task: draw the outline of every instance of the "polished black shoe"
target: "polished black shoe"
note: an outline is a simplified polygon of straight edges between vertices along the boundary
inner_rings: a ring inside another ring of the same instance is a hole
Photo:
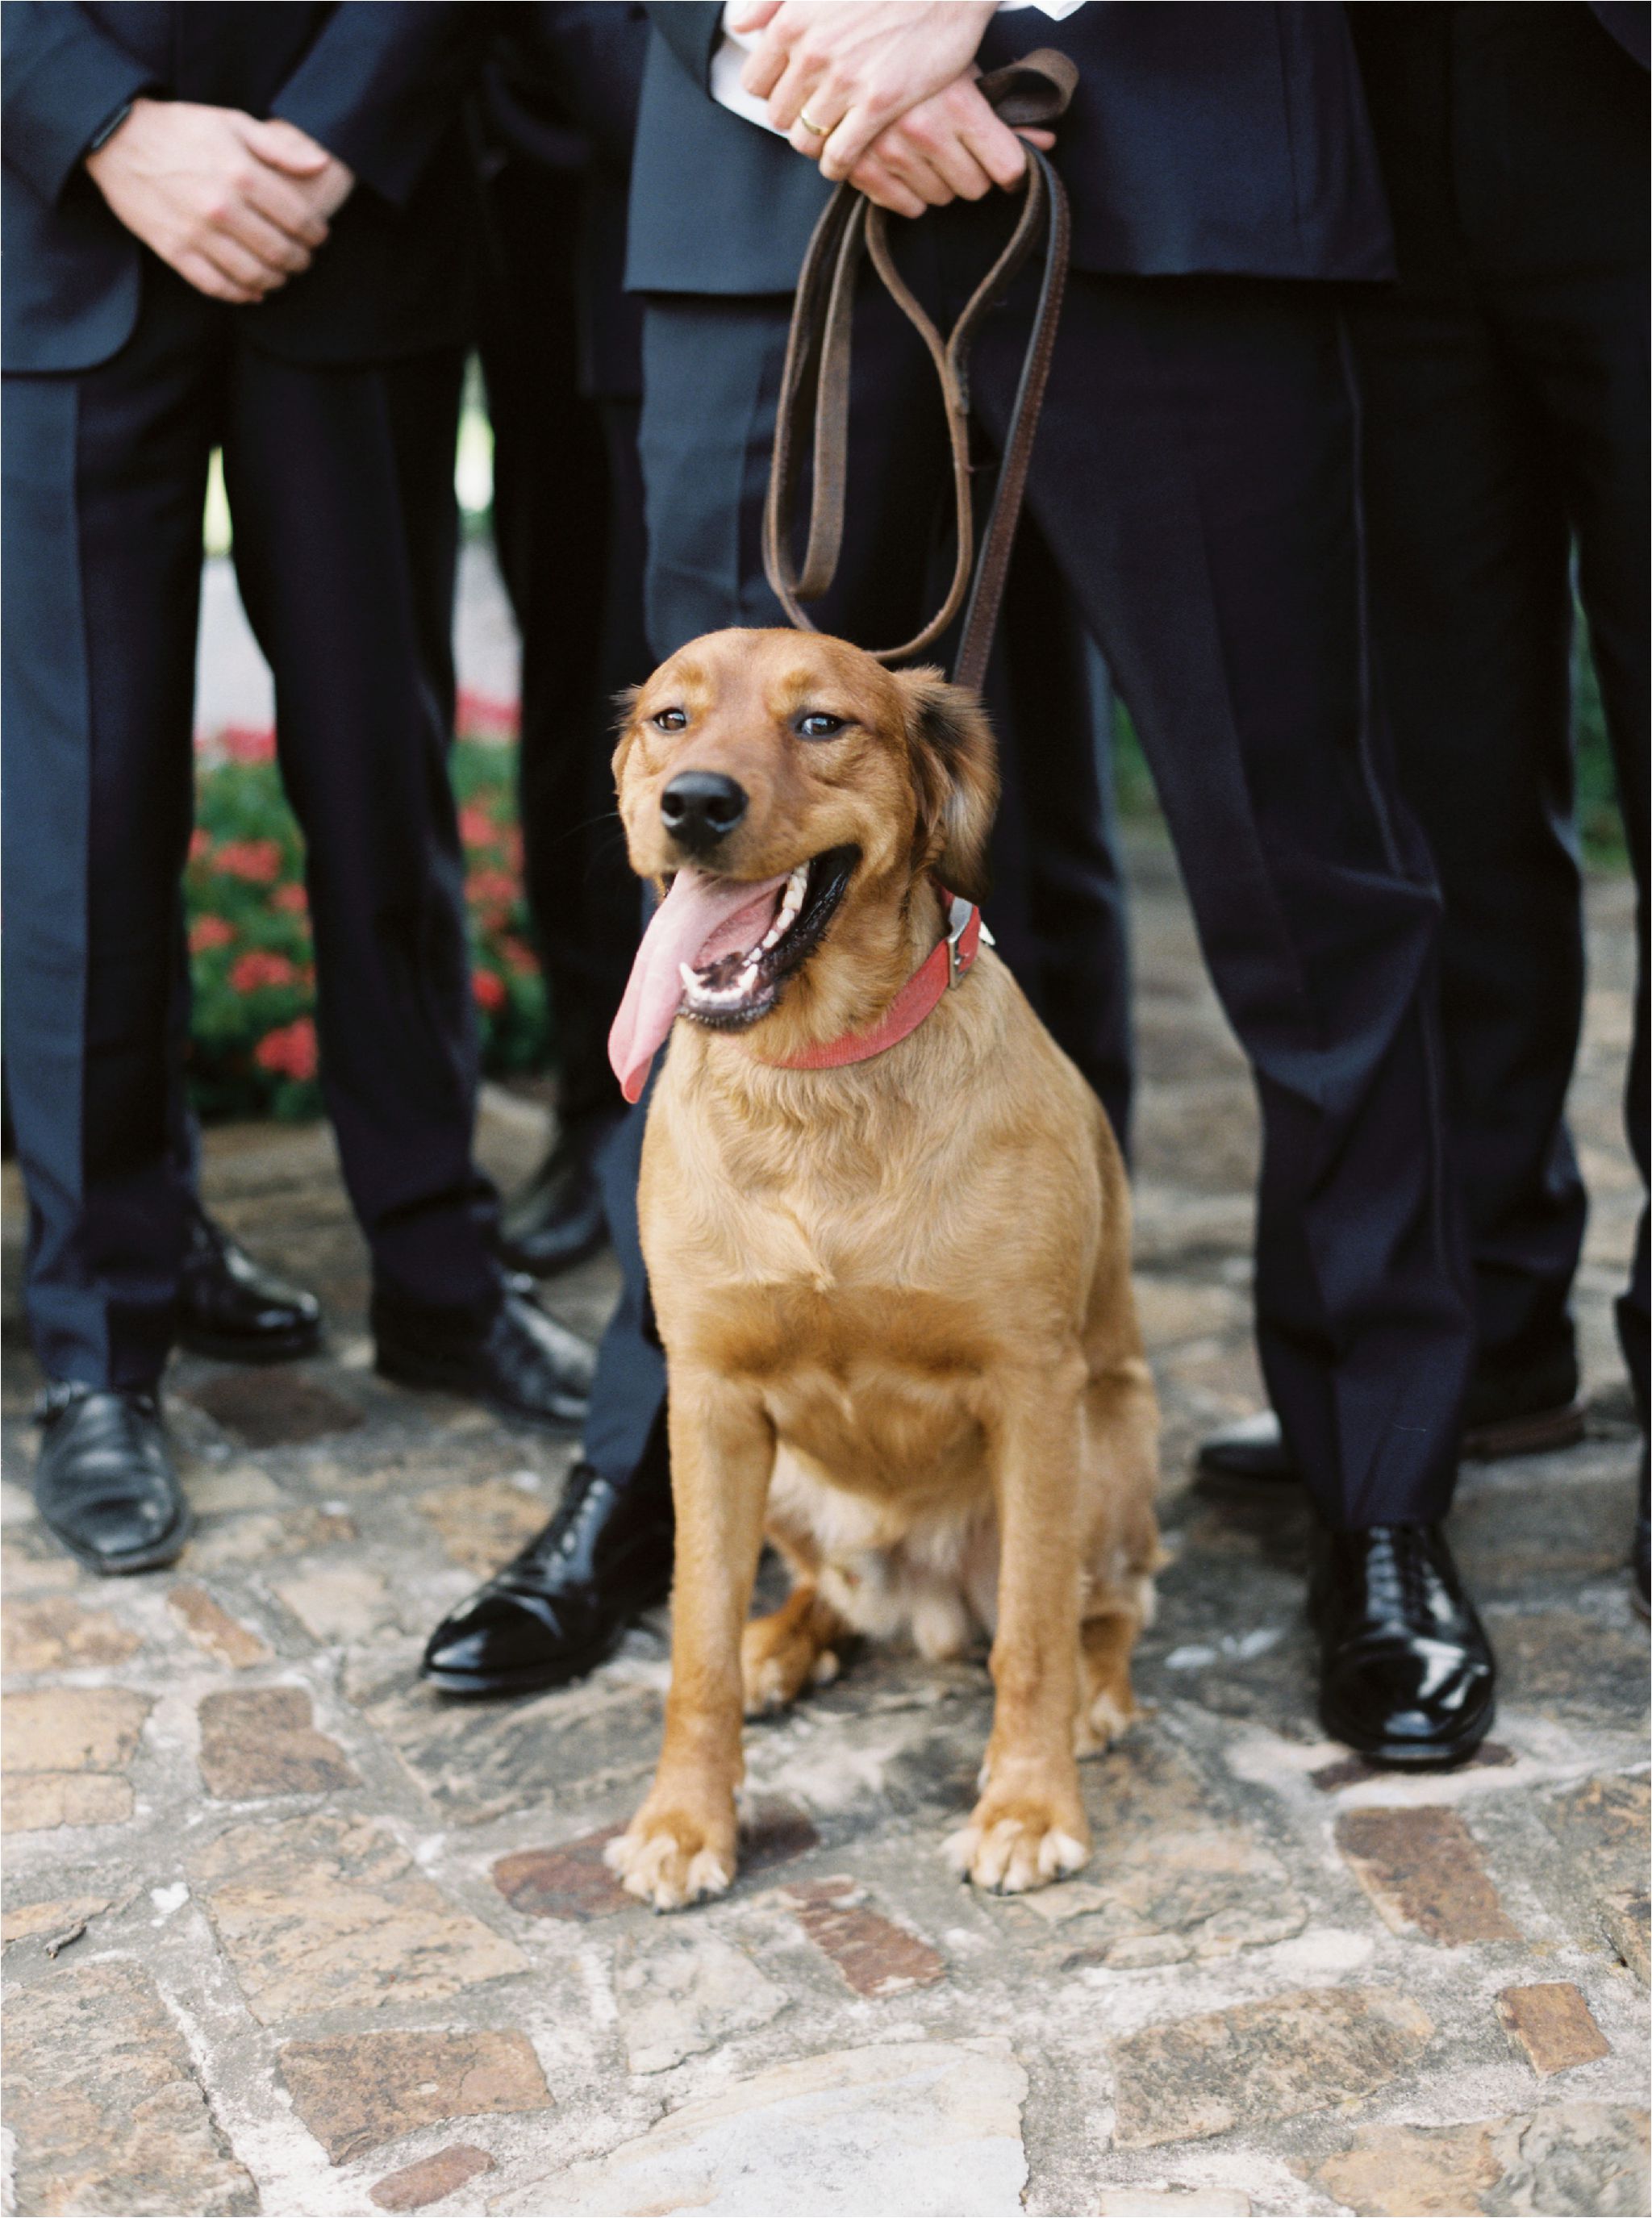
[[[478,1323],[461,1313],[419,1309],[374,1296],[371,1314],[378,1372],[408,1386],[438,1390],[476,1399],[511,1419],[556,1428],[581,1426],[587,1414],[596,1353],[587,1341],[550,1316],[539,1304],[531,1279],[515,1273],[506,1279],[500,1304],[490,1319]]]
[[[1498,1383],[1475,1381],[1466,1403],[1461,1453],[1464,1460],[1486,1461],[1547,1453],[1574,1445],[1585,1435],[1585,1410],[1576,1394],[1574,1366],[1572,1385],[1537,1378],[1536,1395]],[[1245,1490],[1295,1485],[1301,1474],[1285,1444],[1277,1416],[1270,1409],[1235,1422],[1207,1437],[1197,1452],[1198,1477],[1208,1485]]]
[[[674,1525],[668,1488],[636,1480],[618,1489],[584,1462],[571,1471],[561,1505],[543,1533],[437,1627],[425,1650],[423,1675],[445,1693],[471,1696],[518,1693],[556,1686],[589,1672],[610,1652],[636,1614],[665,1599],[670,1589]]]
[[[592,1255],[607,1242],[608,1230],[593,1162],[598,1150],[614,1128],[616,1117],[606,1114],[571,1122],[565,1125],[536,1177],[505,1212],[499,1237],[499,1253],[510,1267],[543,1279],[556,1275]]]
[[[321,1339],[320,1309],[314,1296],[283,1281],[261,1267],[202,1208],[191,1208],[179,1283],[177,1337],[182,1347],[202,1355],[245,1364],[270,1363],[297,1359],[316,1353]]]
[[[135,1573],[171,1563],[180,1554],[194,1524],[164,1436],[157,1397],[148,1392],[95,1389],[75,1382],[53,1382],[40,1396],[34,1413],[42,1434],[34,1478],[34,1498],[47,1524],[65,1548],[86,1566],[106,1577]]]
[[[1494,1715],[1494,1665],[1487,1637],[1459,1577],[1439,1526],[1394,1523],[1353,1533],[1322,1533],[1310,1587],[1309,1607],[1321,1649],[1320,1719],[1328,1733],[1376,1764],[1397,1768],[1435,1768],[1462,1763],[1482,1741]]]

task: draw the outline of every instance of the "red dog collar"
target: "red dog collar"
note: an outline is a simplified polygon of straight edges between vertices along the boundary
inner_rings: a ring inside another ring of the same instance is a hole
[[[875,1027],[862,1032],[848,1033],[786,1058],[762,1058],[773,1067],[799,1069],[832,1068],[859,1063],[880,1054],[911,1033],[940,1003],[948,988],[958,985],[974,963],[981,940],[994,944],[975,904],[943,893],[949,904],[948,931],[919,969],[909,978]]]

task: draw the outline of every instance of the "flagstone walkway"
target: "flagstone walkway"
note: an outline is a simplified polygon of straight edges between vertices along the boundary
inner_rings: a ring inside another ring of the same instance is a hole
[[[1647,1645],[1624,1580],[1635,1450],[1608,1310],[1628,1254],[1636,1197],[1618,1122],[1630,984],[1630,894],[1619,880],[1591,889],[1593,985],[1574,1112],[1595,1205],[1580,1298],[1592,1406],[1589,1439],[1569,1453],[1467,1472],[1453,1533],[1499,1647],[1505,1693],[1493,1743],[1459,1775],[1410,1781],[1370,1775],[1319,1734],[1301,1600],[1303,1517],[1223,1508],[1189,1487],[1189,1453],[1203,1428],[1258,1399],[1246,1328],[1253,1118],[1243,1072],[1201,979],[1183,905],[1163,853],[1143,846],[1133,859],[1143,1087],[1138,1182],[1140,1292],[1165,1415],[1162,1614],[1140,1654],[1146,1720],[1086,1774],[1096,1854],[1078,1880],[1021,1901],[978,1897],[946,1875],[938,1845],[966,1808],[989,1713],[984,1669],[870,1652],[790,1718],[749,1732],[753,1832],[736,1888],[714,1906],[656,1920],[614,1889],[599,1856],[649,1775],[667,1671],[663,1611],[584,1686],[532,1700],[463,1707],[423,1689],[414,1665],[430,1625],[550,1514],[572,1449],[376,1380],[364,1331],[365,1267],[322,1130],[239,1127],[209,1136],[208,1198],[256,1250],[321,1291],[332,1328],[326,1357],[275,1372],[177,1362],[168,1402],[201,1528],[175,1571],[99,1583],[56,1552],[28,1501],[30,1360],[17,1335],[18,1193],[7,1178],[4,1582],[8,2206],[22,2213],[621,2213],[884,2214],[1646,2212]],[[524,1176],[544,1138],[532,1103],[490,1093],[483,1150],[501,1179]],[[615,1288],[606,1258],[550,1290],[558,1314],[595,1331]]]

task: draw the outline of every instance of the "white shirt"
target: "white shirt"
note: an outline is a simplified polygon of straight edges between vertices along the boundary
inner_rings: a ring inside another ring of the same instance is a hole
[[[761,33],[743,34],[732,29],[730,18],[742,11],[741,0],[724,0],[720,42],[712,57],[709,84],[713,99],[738,115],[773,132],[775,127],[768,121],[767,100],[756,97],[743,89],[739,79],[745,59],[759,41]],[[998,0],[998,12],[1009,12],[1035,6],[1050,19],[1059,21],[1076,12],[1085,0]]]

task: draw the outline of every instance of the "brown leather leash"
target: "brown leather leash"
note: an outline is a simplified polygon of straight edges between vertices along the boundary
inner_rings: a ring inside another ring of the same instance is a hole
[[[995,629],[1053,347],[1069,258],[1070,220],[1065,189],[1042,150],[1028,146],[1022,207],[1012,236],[944,339],[894,265],[887,214],[846,182],[839,185],[817,222],[800,271],[783,372],[764,521],[763,554],[767,579],[793,626],[817,630],[801,604],[819,599],[834,581],[841,553],[845,511],[854,296],[862,255],[867,254],[887,290],[922,338],[937,369],[945,408],[952,461],[958,547],[953,579],[940,609],[912,638],[897,647],[869,650],[880,663],[901,663],[920,655],[941,637],[968,599],[954,672],[956,682],[979,690]],[[1007,290],[1041,236],[1045,249],[1042,282],[977,569],[969,446],[968,356],[980,322]],[[979,90],[1011,128],[1048,125],[1065,112],[1078,81],[1077,65],[1063,53],[1042,48],[978,80]],[[792,530],[802,454],[812,431],[813,480],[807,542],[800,572],[792,558]]]

